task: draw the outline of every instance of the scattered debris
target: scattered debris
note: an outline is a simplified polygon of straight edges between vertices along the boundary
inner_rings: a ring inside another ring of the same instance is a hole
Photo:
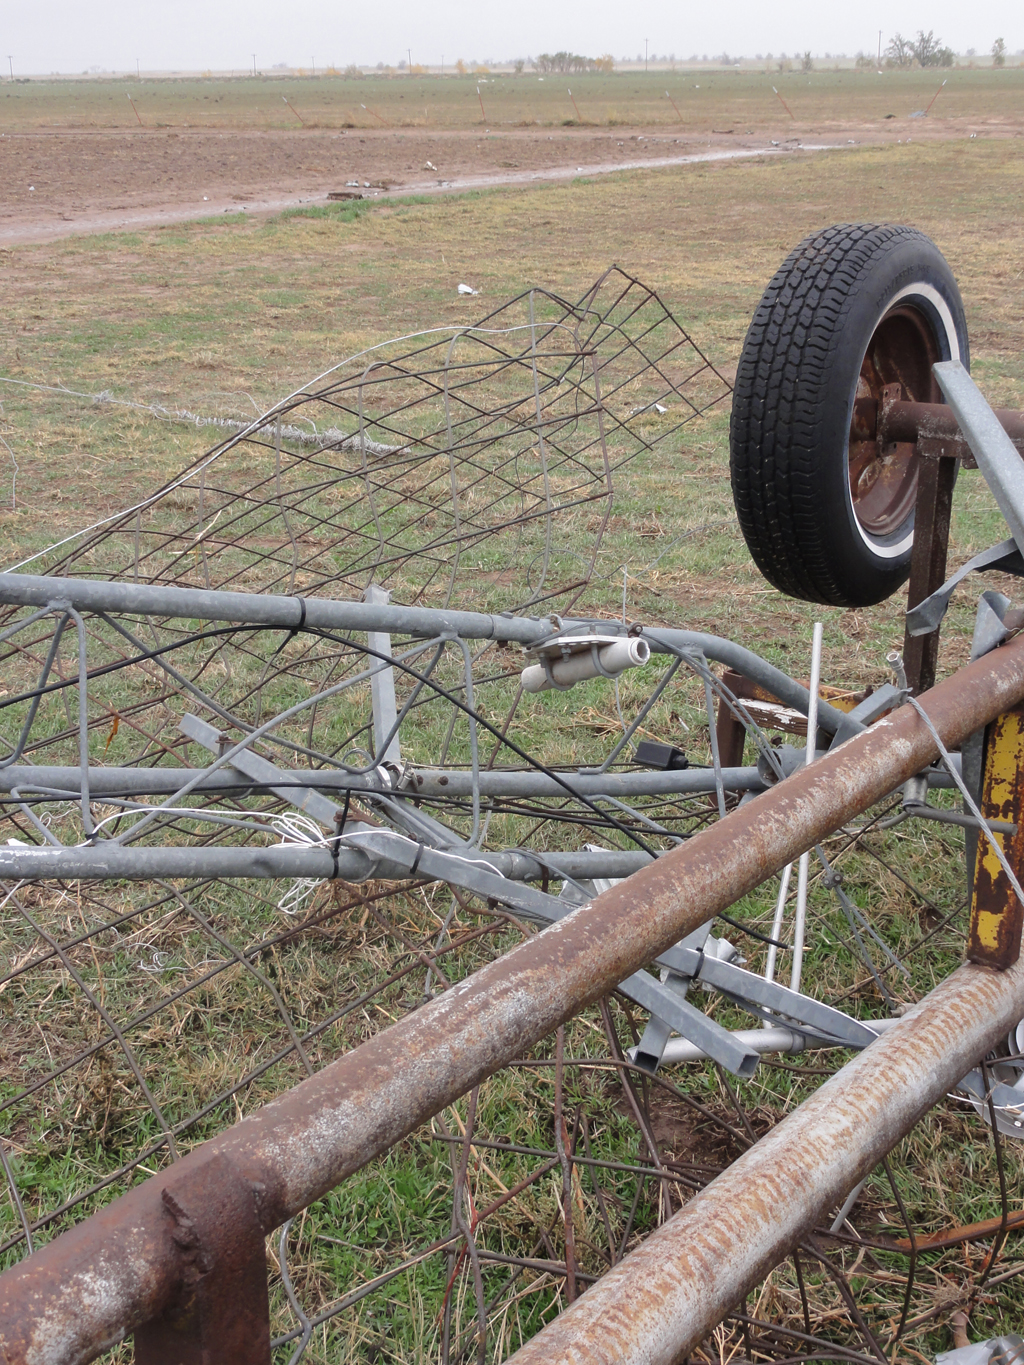
[[[459,283],[457,292],[461,295],[477,295],[479,291],[464,283]]]
[[[361,200],[363,196],[358,190],[346,190],[329,191],[326,198],[330,201]]]
[[[435,171],[438,169],[431,161],[427,160],[424,164],[423,168],[424,170]]]

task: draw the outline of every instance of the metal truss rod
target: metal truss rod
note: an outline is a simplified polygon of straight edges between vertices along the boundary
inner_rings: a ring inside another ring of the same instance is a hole
[[[174,1179],[221,1154],[253,1189],[263,1232],[280,1225],[678,942],[851,818],[863,812],[934,760],[938,746],[918,710],[905,706],[602,894],[373,1037],[174,1165]],[[722,1205],[712,1195],[692,1236],[706,1237],[717,1267],[711,1279],[688,1255],[685,1237],[674,1261],[657,1254],[647,1292],[670,1303],[669,1323],[658,1326],[659,1313],[641,1314],[636,1343],[649,1328],[662,1360],[676,1359],[693,1337],[679,1331],[674,1294],[703,1305],[703,1333],[796,1241],[802,1227],[856,1183],[886,1149],[1024,1013],[1024,967],[1001,975],[973,965],[962,969],[928,1001],[851,1066],[857,1102],[845,1103],[842,1083],[820,1092],[795,1160],[786,1125],[765,1140],[731,1183]],[[161,1313],[183,1272],[164,1198],[167,1174],[151,1178],[0,1276],[0,1346],[7,1365],[82,1365]],[[943,744],[950,747],[1024,699],[1024,638],[1017,637],[923,695],[919,702]],[[602,1304],[609,1302],[598,1287],[580,1302]],[[637,1358],[635,1345],[620,1345],[618,1359]],[[597,1352],[601,1341],[589,1333],[583,1339]]]
[[[63,848],[19,844],[0,846],[0,877],[15,880],[144,880],[174,878],[226,878],[340,880],[359,883],[369,877],[397,881],[410,879],[409,867],[346,845],[339,846],[336,865],[329,845],[276,844],[269,847],[115,845],[109,842]],[[534,855],[529,850],[508,850],[474,855],[479,864],[512,881],[541,881],[547,876],[583,879],[628,877],[652,860],[643,850],[557,852]]]
[[[510,1358],[509,1365],[667,1365],[685,1358],[803,1237],[826,1217],[908,1132],[1024,1014],[1024,961],[1001,973],[972,965],[961,967],[726,1170],[572,1306]]]
[[[795,1053],[839,1046],[836,1042],[810,1038],[804,1033],[780,1026],[764,1027],[756,1029],[735,1030],[734,1035],[741,1043],[762,1055]],[[683,1037],[672,1037],[667,1040],[661,1059],[661,1067],[706,1060],[708,1055],[693,1042]],[[888,1031],[899,1020],[882,1018],[866,1021],[867,1027],[878,1034]],[[628,1050],[629,1057],[634,1057],[638,1049],[632,1048]]]
[[[621,797],[704,794],[715,790],[715,774],[712,768],[695,767],[681,770],[619,772],[598,774],[559,770],[566,786],[541,772],[485,770],[478,774],[478,790],[484,798],[524,799],[550,797],[565,800],[569,788],[580,795]],[[220,768],[198,782],[192,791],[238,793],[268,791],[273,787],[361,793],[395,795],[375,771],[364,775],[328,769],[278,769],[273,782],[260,782]],[[170,795],[192,780],[200,770],[190,768],[90,767],[88,787],[91,797]],[[36,791],[77,799],[80,793],[80,768],[67,766],[48,767],[26,765],[0,769],[0,794],[17,789],[23,798]],[[399,793],[441,799],[471,797],[475,781],[470,771],[434,769],[407,769]],[[766,786],[756,767],[723,768],[723,785],[729,791],[760,791]]]
[[[399,605],[161,586],[124,581],[58,578],[0,572],[0,604],[35,607],[66,603],[81,611],[234,622],[287,630],[324,629],[433,638],[444,634],[528,645],[550,637],[554,629],[551,617],[531,618]],[[653,652],[699,651],[762,685],[782,703],[808,714],[809,691],[749,650],[732,642],[699,632],[659,628],[644,635]],[[598,620],[565,620],[559,630],[584,630],[591,626],[605,633],[625,633],[621,623]],[[833,735],[843,720],[845,713],[820,700],[818,726]]]

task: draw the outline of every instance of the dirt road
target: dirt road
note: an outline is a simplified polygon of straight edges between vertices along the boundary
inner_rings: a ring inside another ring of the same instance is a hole
[[[0,134],[0,245],[47,241],[71,235],[163,225],[203,216],[235,212],[260,213],[326,200],[331,191],[363,196],[436,194],[498,185],[556,181],[608,172],[764,155],[780,155],[896,140],[970,136],[962,121],[948,130],[940,120],[912,124],[904,119],[879,127],[788,126],[748,133],[724,129],[699,136],[622,128],[511,129],[502,131],[362,129],[325,132],[317,130],[39,130]]]

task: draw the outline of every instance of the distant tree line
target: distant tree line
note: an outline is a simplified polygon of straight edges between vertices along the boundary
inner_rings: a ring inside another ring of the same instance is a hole
[[[535,59],[531,59],[531,66],[536,70],[543,73],[574,74],[592,71],[612,71],[614,67],[614,60],[609,54],[595,59],[566,51],[561,51],[553,54],[541,53]]]

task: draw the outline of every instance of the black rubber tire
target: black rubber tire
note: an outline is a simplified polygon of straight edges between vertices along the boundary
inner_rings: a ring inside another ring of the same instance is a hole
[[[848,459],[853,405],[865,358],[882,320],[899,314],[921,330],[920,347],[934,345],[935,359],[957,358],[969,368],[968,336],[961,297],[950,268],[934,243],[918,230],[901,225],[841,224],[810,235],[789,256],[766,289],[748,330],[737,372],[731,420],[731,481],[740,527],[757,566],[770,583],[789,596],[844,607],[870,606],[892,595],[909,576],[913,507],[891,535],[870,536],[853,510]],[[913,371],[920,377],[903,394],[921,403],[943,401],[927,364],[919,356]]]

